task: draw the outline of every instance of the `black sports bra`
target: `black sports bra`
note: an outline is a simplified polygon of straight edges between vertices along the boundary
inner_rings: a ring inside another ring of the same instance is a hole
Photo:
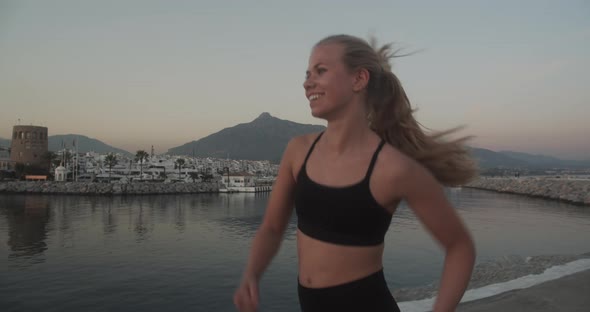
[[[391,221],[392,215],[383,208],[373,197],[369,185],[370,177],[378,155],[386,141],[381,141],[373,156],[366,174],[363,180],[353,185],[344,187],[334,187],[322,185],[311,180],[307,174],[306,164],[316,144],[323,134],[323,131],[311,145],[304,162],[299,172],[295,192],[295,206],[298,219],[298,229],[306,235],[319,240],[340,245],[361,246],[372,246],[381,244],[388,229]]]

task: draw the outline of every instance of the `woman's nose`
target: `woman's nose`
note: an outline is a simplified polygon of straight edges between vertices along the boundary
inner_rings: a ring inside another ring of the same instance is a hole
[[[310,78],[306,78],[303,84],[304,89],[307,90],[313,87],[313,83]]]

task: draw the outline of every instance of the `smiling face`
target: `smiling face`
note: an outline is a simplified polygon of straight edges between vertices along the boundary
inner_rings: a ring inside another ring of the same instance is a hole
[[[303,85],[305,90],[306,96],[309,101],[312,114],[316,118],[328,119],[342,111],[349,105],[354,94],[353,87],[355,79],[348,69],[342,61],[343,52],[343,46],[335,43],[317,45],[313,50],[310,57],[305,81]]]

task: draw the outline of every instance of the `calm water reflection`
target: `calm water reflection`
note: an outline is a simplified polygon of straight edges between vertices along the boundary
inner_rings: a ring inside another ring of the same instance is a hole
[[[206,311],[233,311],[231,297],[245,263],[250,242],[262,219],[267,199],[265,194],[202,194],[188,195],[105,197],[0,195],[0,311],[138,311],[183,310]],[[478,262],[511,254],[527,255],[581,253],[590,251],[587,238],[590,233],[590,209],[551,201],[467,189],[449,190],[447,194],[473,233],[478,249]],[[425,284],[437,278],[442,266],[443,255],[406,206],[402,205],[396,214],[386,238],[384,261],[386,276],[391,287],[407,287]],[[261,287],[262,311],[297,311],[296,278],[295,217],[291,219],[281,250],[265,275]]]

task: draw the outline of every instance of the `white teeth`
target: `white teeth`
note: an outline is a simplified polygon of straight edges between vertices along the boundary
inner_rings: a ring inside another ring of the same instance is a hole
[[[309,100],[315,100],[322,96],[322,94],[312,94],[311,96],[310,94]]]

